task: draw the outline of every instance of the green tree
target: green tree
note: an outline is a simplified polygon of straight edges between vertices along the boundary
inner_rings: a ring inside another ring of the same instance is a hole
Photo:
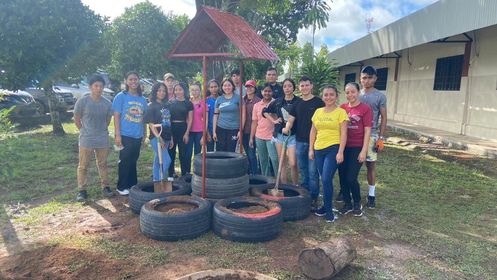
[[[59,135],[65,134],[61,124],[59,114],[56,109],[57,101],[51,89],[53,81],[78,77],[96,70],[98,66],[105,65],[105,51],[101,44],[101,40],[105,24],[103,19],[78,0],[17,0],[17,1],[0,1],[0,62],[0,66],[5,73],[1,76],[0,84],[6,88],[16,90],[25,86],[32,80],[39,80],[49,99],[49,104],[54,134]]]
[[[328,22],[329,18],[330,7],[328,5],[325,0],[309,0],[308,3],[310,7],[309,11],[305,14],[303,21],[303,27],[312,27],[312,45],[314,49],[315,43],[315,35],[316,29],[320,29],[326,27]]]
[[[335,63],[328,61],[328,50],[326,46],[327,45],[323,45],[320,51],[315,55],[314,60],[309,63],[303,64],[300,70],[300,74],[307,76],[313,81],[313,95],[319,95],[321,90],[324,85],[338,85],[338,71]]]
[[[126,72],[133,70],[138,71],[141,75],[152,78],[162,78],[163,73],[170,72],[181,78],[192,77],[199,68],[194,63],[190,62],[166,60],[165,55],[172,45],[178,35],[186,26],[189,20],[187,16],[177,16],[170,14],[164,14],[160,8],[147,1],[135,5],[125,10],[125,12],[114,20],[109,30],[109,37],[111,53],[111,64],[109,68],[111,75],[119,79],[123,78]]]

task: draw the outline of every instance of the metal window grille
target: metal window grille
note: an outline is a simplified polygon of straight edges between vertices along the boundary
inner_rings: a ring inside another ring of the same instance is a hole
[[[437,59],[433,91],[459,91],[461,82],[464,55],[455,56],[440,58]]]
[[[375,88],[379,90],[386,90],[387,84],[388,72],[388,68],[379,68],[381,69],[377,69],[377,79],[375,83]]]

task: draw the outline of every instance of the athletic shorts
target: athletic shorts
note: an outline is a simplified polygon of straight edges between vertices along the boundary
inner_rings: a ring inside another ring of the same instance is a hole
[[[375,147],[377,139],[379,138],[377,134],[372,134],[370,138],[367,155],[366,160],[366,161],[371,162],[376,162],[377,160],[377,153]]]

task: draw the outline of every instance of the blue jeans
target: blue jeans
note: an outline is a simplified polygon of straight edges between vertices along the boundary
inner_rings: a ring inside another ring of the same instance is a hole
[[[272,164],[274,174],[277,175],[278,165],[278,156],[276,148],[274,143],[270,140],[263,140],[256,137],[255,140],[261,168],[262,175],[267,176],[271,176],[271,170],[270,168]],[[271,165],[270,162],[268,162],[271,161]]]
[[[188,142],[189,147],[189,151],[193,151],[193,155],[195,155],[199,153],[201,153],[201,146],[200,142],[203,135],[203,132],[190,132],[189,137],[189,144]]]
[[[317,199],[319,192],[319,175],[314,160],[310,160],[308,156],[309,143],[301,142],[297,141],[296,146],[296,150],[297,162],[300,174],[301,182],[301,186],[307,189],[310,193],[312,199]]]
[[[250,134],[243,134],[243,145],[245,153],[247,156],[249,163],[248,170],[248,174],[253,175],[260,174],[259,170],[258,169],[258,165],[256,153],[256,148],[255,144],[253,148],[249,147]]]
[[[160,167],[157,142],[158,143],[157,137],[153,137],[150,141],[152,147],[154,151],[153,173],[153,181],[156,182],[160,181]],[[167,173],[170,163],[171,165],[171,160],[170,156],[168,152],[170,141],[165,141],[165,147],[162,151],[162,160],[163,164],[162,168],[163,172],[163,177],[162,179],[166,179],[164,177],[167,177]]]
[[[324,208],[327,213],[331,213],[332,209],[333,185],[333,178],[336,172],[338,165],[336,161],[336,156],[340,145],[336,144],[320,150],[315,150],[314,154],[317,168],[322,181],[323,189],[323,198]]]

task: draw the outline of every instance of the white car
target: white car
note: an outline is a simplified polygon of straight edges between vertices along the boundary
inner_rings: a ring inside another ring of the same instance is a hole
[[[83,96],[90,93],[90,91],[88,83],[82,80],[79,84],[56,83],[55,82],[54,88],[55,90],[68,91],[72,93],[73,97],[77,100]],[[113,90],[106,88],[104,88],[103,93],[103,97],[107,98],[110,102],[113,100],[114,92]]]

